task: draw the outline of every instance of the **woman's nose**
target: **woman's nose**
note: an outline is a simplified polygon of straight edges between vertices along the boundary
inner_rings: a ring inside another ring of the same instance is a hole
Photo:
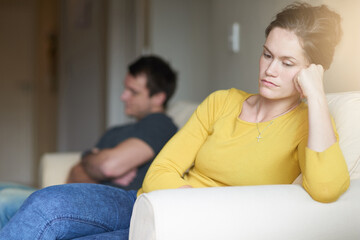
[[[266,74],[270,76],[277,76],[278,72],[278,65],[276,60],[273,60],[268,66],[266,70]]]

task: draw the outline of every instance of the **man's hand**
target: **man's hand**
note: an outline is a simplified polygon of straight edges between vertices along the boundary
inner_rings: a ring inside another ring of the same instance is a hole
[[[79,163],[72,167],[67,178],[66,183],[98,183],[88,175],[85,171],[81,163]]]
[[[82,158],[81,163],[84,169],[88,176],[97,181],[111,181],[114,179],[120,179],[127,174],[140,166],[154,157],[154,151],[147,143],[142,140],[135,138],[129,138],[112,148],[104,149],[100,150],[96,148],[92,149],[92,154],[87,155]],[[130,181],[130,177],[127,177],[125,182]],[[134,176],[131,174],[128,176]]]
[[[101,151],[97,148],[92,148],[91,151],[92,154],[97,154]]]
[[[114,179],[113,178],[112,183],[114,183],[123,186],[127,186],[133,181],[137,174],[137,168],[131,170],[122,176]]]

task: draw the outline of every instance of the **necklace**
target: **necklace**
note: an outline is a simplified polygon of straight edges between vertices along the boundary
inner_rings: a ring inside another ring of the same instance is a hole
[[[264,128],[264,129],[260,131],[259,127],[259,123],[257,120],[256,123],[257,131],[258,131],[257,142],[259,142],[262,138],[261,134],[275,121],[273,120]],[[271,118],[273,118],[273,119],[278,117],[283,115],[289,112],[293,109],[298,105],[299,105],[299,102],[297,103],[284,112],[277,115]],[[257,104],[256,109],[257,107],[257,113],[259,110],[259,104]]]
[[[258,136],[255,138],[257,138],[257,142],[261,141],[259,140],[262,139],[261,135],[273,122],[272,120],[261,132],[259,129],[259,125],[258,127],[259,123],[257,121],[256,125],[258,133]]]

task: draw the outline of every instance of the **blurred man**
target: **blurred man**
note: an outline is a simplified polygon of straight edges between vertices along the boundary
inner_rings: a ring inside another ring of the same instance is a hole
[[[77,182],[100,183],[108,184],[118,186],[127,190],[140,188],[144,177],[152,159],[156,156],[163,146],[177,130],[173,122],[164,112],[168,101],[175,91],[176,81],[176,75],[169,65],[159,58],[154,56],[150,56],[141,58],[129,66],[127,75],[124,82],[125,89],[121,96],[125,106],[125,114],[136,119],[135,123],[125,125],[113,128],[107,131],[94,148],[84,153],[80,163],[73,167],[68,178],[68,182]]]
[[[168,63],[156,56],[145,56],[138,59],[128,66],[128,73],[124,81],[124,90],[120,98],[124,102],[126,115],[134,118],[136,122],[112,128],[106,132],[100,139],[94,148],[83,153],[80,162],[71,169],[67,181],[69,183],[100,183],[120,187],[126,190],[136,190],[140,188],[146,173],[152,161],[164,145],[176,132],[177,128],[170,118],[164,113],[168,102],[175,91],[177,76]],[[0,230],[17,211],[24,201],[35,189],[16,184],[8,183],[0,184]]]

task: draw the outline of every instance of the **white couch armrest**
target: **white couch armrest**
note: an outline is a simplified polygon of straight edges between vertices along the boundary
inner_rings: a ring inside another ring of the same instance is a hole
[[[351,180],[351,185],[347,192],[337,201],[329,204],[325,204],[314,201],[300,185],[272,185],[214,188],[164,190],[140,195],[137,200],[133,210],[130,229],[130,240],[150,240],[205,239],[209,240],[228,239],[274,239],[279,240],[283,239],[302,240],[360,239],[360,179]]]
[[[64,184],[71,168],[73,166],[80,160],[81,153],[77,152],[72,153],[47,153],[43,155],[41,159],[40,172],[40,184],[41,188],[53,185]]]

